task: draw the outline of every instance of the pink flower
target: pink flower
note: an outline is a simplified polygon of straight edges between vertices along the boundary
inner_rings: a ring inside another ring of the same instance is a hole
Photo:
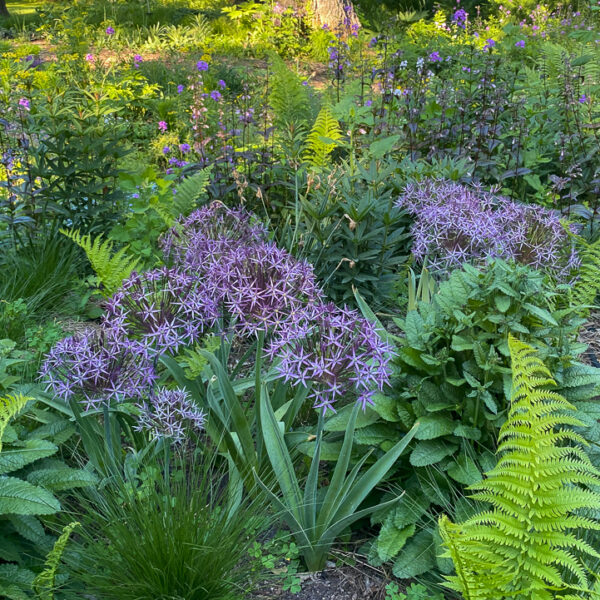
[[[115,30],[112,26],[108,26],[105,31],[106,35],[112,36],[115,32]]]
[[[166,132],[168,128],[168,126],[166,122],[165,121],[161,121],[158,123],[158,127],[162,132]]]
[[[26,98],[23,97],[19,99],[18,104],[18,105],[22,107],[26,110],[30,110],[30,101]]]
[[[95,61],[96,60],[94,55],[90,53],[89,53],[85,55],[85,60],[90,63],[94,63]]]

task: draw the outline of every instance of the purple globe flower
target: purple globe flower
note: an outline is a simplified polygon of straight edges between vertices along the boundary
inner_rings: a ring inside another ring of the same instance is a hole
[[[157,377],[145,348],[135,342],[123,341],[106,331],[94,331],[60,340],[48,353],[41,367],[40,376],[46,383],[46,390],[67,401],[76,396],[81,396],[88,410],[99,408],[105,403],[119,402],[131,398],[140,398],[146,396]]]
[[[115,31],[115,30],[112,26],[108,26],[105,31],[106,35],[110,36],[114,35]]]
[[[430,61],[433,62],[437,62],[442,61],[442,59],[438,51],[433,51],[429,56]]]
[[[211,90],[210,96],[212,99],[218,102],[219,101],[222,99],[222,95],[219,91],[215,90],[213,90],[212,92]]]
[[[463,9],[457,9],[452,17],[452,21],[458,26],[464,29],[466,25],[466,22],[468,18],[468,13]]]
[[[149,431],[154,439],[168,438],[175,443],[181,443],[185,441],[189,430],[201,431],[204,427],[205,419],[205,413],[193,404],[186,391],[179,389],[169,390],[165,388],[160,388],[145,401],[137,405],[140,412],[137,425],[133,429],[137,431]]]
[[[175,226],[159,241],[165,256],[181,267],[204,273],[210,261],[219,261],[223,255],[239,245],[254,245],[267,239],[267,229],[253,215],[242,208],[230,209],[220,202],[215,201],[209,205],[195,211],[185,218],[180,218]]]
[[[197,62],[197,70],[201,72],[206,71],[208,70],[208,66],[209,66],[207,62],[203,60],[201,60]]]
[[[182,154],[186,154],[190,152],[191,150],[191,146],[187,143],[183,143],[179,145],[179,149]]]
[[[312,266],[305,262],[297,260],[285,250],[279,248],[271,243],[260,244],[231,248],[223,255],[212,259],[206,277],[213,298],[219,298],[228,314],[235,319],[237,330],[244,335],[250,335],[260,331],[273,331],[294,321],[307,303],[315,302],[320,298],[321,292],[315,281]]]
[[[284,327],[269,347],[268,354],[273,358],[279,359],[276,368],[281,377],[287,382],[312,388],[308,395],[314,400],[314,408],[335,411],[335,403],[352,397],[362,405],[363,411],[368,404],[373,404],[373,395],[389,381],[389,365],[392,349],[378,334],[373,324],[365,319],[356,311],[345,308],[341,309],[331,303],[309,305],[304,311],[302,317]]]
[[[520,204],[477,187],[470,188],[453,182],[428,180],[417,184],[408,185],[396,205],[405,210],[415,218],[411,230],[413,238],[412,253],[419,262],[428,261],[428,267],[432,272],[445,273],[462,266],[464,262],[479,263],[491,258],[501,258],[527,264],[538,269],[545,269],[557,278],[565,278],[577,263],[577,255],[561,223],[559,215],[552,211],[538,206]]]
[[[515,45],[516,47],[523,48],[525,47],[525,40],[520,40],[515,43]]]
[[[164,267],[139,274],[135,273],[123,282],[122,287],[108,300],[104,320],[104,327],[117,338],[136,339],[151,356],[177,352],[181,346],[193,343],[200,337],[207,327],[211,327],[217,316],[216,304],[196,277],[184,273],[176,269]]]

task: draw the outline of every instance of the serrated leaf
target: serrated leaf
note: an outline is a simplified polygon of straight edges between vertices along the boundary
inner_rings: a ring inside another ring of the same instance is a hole
[[[327,420],[324,427],[325,431],[336,432],[345,431],[353,409],[353,405],[347,405],[341,409]],[[365,411],[360,411],[356,419],[356,429],[361,429],[376,422],[379,418],[378,413],[370,407],[366,407]]]
[[[7,514],[32,515],[41,515],[54,514],[60,510],[60,505],[57,499],[48,491],[16,478],[3,476],[5,477],[0,477],[0,515]]]
[[[416,535],[407,543],[399,557],[394,564],[392,571],[395,576],[401,579],[407,579],[419,576],[432,569],[435,565],[434,546],[431,533],[426,531],[422,531]]]
[[[418,419],[420,425],[414,438],[421,440],[429,440],[448,435],[453,433],[456,425],[452,419],[445,415],[436,414],[432,415],[426,415]]]
[[[54,454],[58,451],[58,447],[52,443],[46,440],[29,439],[24,442],[22,446],[17,447],[3,448],[0,454],[0,475],[18,470],[31,463]]]
[[[454,428],[453,434],[458,437],[461,437],[478,441],[481,437],[481,430],[475,427],[470,427],[465,425],[459,424]]]
[[[65,466],[61,468],[38,469],[28,474],[27,480],[34,485],[38,485],[50,490],[55,491],[70,489],[78,487],[85,487],[95,485],[99,479],[91,472],[81,469],[75,469]]]
[[[457,458],[455,462],[447,471],[448,475],[460,483],[467,485],[471,485],[481,480],[482,476],[474,461],[470,457],[465,454],[463,454]]]
[[[456,451],[457,446],[449,443],[438,440],[422,440],[417,443],[410,456],[410,463],[416,467],[423,467],[435,464]]]
[[[374,405],[372,408],[380,417],[389,422],[399,422],[401,419],[398,413],[398,402],[394,399],[383,394],[378,393],[373,396]]]
[[[389,515],[384,524],[377,539],[377,552],[381,560],[386,562],[396,557],[411,536],[415,533],[416,527],[413,523],[402,529],[398,529],[393,522],[393,515]]]
[[[43,527],[39,519],[32,515],[12,515],[8,517],[15,530],[24,538],[38,545],[42,544],[43,545],[46,539],[46,535]]]

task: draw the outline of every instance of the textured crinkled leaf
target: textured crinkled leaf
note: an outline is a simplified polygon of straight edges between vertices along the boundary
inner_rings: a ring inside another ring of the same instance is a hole
[[[438,440],[422,440],[417,443],[410,456],[410,463],[416,467],[423,467],[435,464],[456,451],[457,446],[449,443]]]
[[[0,477],[0,514],[39,515],[52,514],[60,511],[60,505],[58,501],[49,491],[13,477]]]
[[[81,469],[75,469],[65,466],[61,468],[38,469],[28,474],[27,479],[30,483],[41,486],[50,490],[55,491],[70,489],[78,487],[85,487],[95,485],[99,479],[91,472]]]
[[[31,463],[54,454],[58,451],[58,447],[49,441],[45,440],[28,439],[24,441],[23,446],[4,447],[0,453],[0,475],[18,470]]]
[[[383,525],[377,540],[377,552],[381,560],[386,562],[396,557],[411,536],[415,533],[416,527],[414,524],[406,527],[402,529],[398,529],[394,524],[393,519],[393,515],[389,515]]]
[[[419,576],[425,573],[433,568],[435,564],[434,545],[431,533],[427,531],[422,531],[409,540],[398,558],[395,562],[392,570],[394,575],[401,579],[407,579]]]
[[[460,424],[455,427],[453,433],[455,436],[469,439],[477,441],[481,438],[481,430],[475,427],[471,427],[461,424]]]
[[[481,480],[481,474],[473,459],[465,454],[461,454],[456,460],[452,466],[447,471],[448,475],[460,483],[467,485],[473,484]]]
[[[419,427],[415,436],[416,439],[423,440],[430,440],[451,434],[455,431],[456,423],[449,417],[442,414],[432,414],[419,417]]]

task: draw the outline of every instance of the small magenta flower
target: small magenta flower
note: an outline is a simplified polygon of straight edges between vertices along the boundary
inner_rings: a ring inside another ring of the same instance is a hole
[[[92,53],[88,53],[85,57],[85,60],[90,63],[94,63],[95,61],[95,57]]]
[[[30,101],[26,98],[23,97],[19,99],[18,104],[20,106],[26,110],[30,110]]]
[[[217,102],[221,100],[222,96],[220,92],[216,90],[212,90],[214,91],[211,91],[210,96],[213,100],[217,101]]]
[[[179,145],[179,150],[184,154],[186,154],[190,152],[191,151],[191,147],[188,143],[184,143]]]
[[[515,43],[515,45],[516,47],[523,48],[525,47],[525,40],[520,40]]]
[[[438,51],[433,51],[429,56],[430,61],[433,62],[437,62],[442,61],[442,59]]]
[[[304,80],[301,82],[303,86],[307,86],[309,85],[307,80]]]
[[[226,88],[226,82],[222,79],[218,81],[219,88],[220,86],[222,90]]]
[[[168,124],[164,121],[159,121],[158,126],[159,130],[163,131],[161,132],[166,132],[168,128]]]
[[[115,31],[115,30],[112,26],[108,26],[105,31],[106,35],[110,36],[114,35]]]
[[[143,62],[143,57],[141,55],[137,54],[134,57],[134,62],[139,63]]]
[[[207,62],[203,60],[201,60],[197,62],[197,70],[200,71],[207,71],[209,66]]]
[[[177,93],[180,94],[184,91],[185,87],[184,85],[180,84],[177,87]]]

